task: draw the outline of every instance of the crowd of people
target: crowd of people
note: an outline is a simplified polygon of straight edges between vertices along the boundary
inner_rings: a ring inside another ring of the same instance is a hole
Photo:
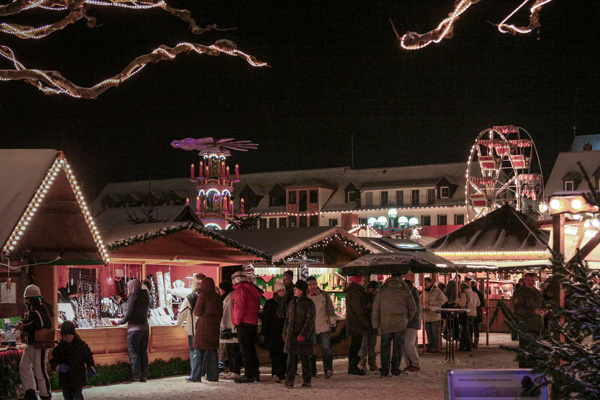
[[[317,344],[321,351],[324,380],[334,376],[332,336],[337,327],[337,318],[330,296],[320,288],[315,276],[293,282],[292,270],[284,272],[282,281],[274,284],[273,296],[265,304],[259,321],[261,290],[248,280],[244,271],[235,272],[229,281],[222,281],[217,288],[213,279],[201,273],[195,274],[191,292],[184,300],[178,312],[177,325],[185,326],[190,354],[190,375],[185,378],[188,382],[216,382],[220,379],[231,379],[240,384],[260,382],[257,344],[261,344],[270,354],[272,380],[293,388],[299,360],[302,367],[302,387],[310,387],[312,378],[317,376]],[[469,351],[478,347],[484,297],[477,287],[477,281],[466,277],[462,283],[459,274],[445,285],[426,276],[422,294],[409,279],[393,273],[382,285],[377,281],[369,281],[360,275],[350,276],[346,287],[346,332],[350,339],[348,354],[348,374],[363,375],[368,371],[378,372],[382,379],[420,370],[417,335],[424,322],[427,354],[440,352],[440,332],[444,331],[442,313],[444,307],[465,309],[456,322],[456,332],[447,332],[459,340],[459,351]],[[24,293],[27,310],[26,316],[16,328],[28,334],[20,368],[25,400],[37,399],[36,388],[42,400],[51,399],[49,377],[44,367],[48,359],[48,350],[33,345],[42,329],[52,328],[52,307],[44,301],[37,286],[29,284]],[[65,321],[61,328],[61,342],[53,351],[50,365],[58,372],[65,399],[81,400],[85,378],[96,374],[91,349],[78,337],[73,322]],[[127,324],[127,342],[131,368],[132,381],[145,382],[148,377],[148,313],[149,305],[148,286],[133,278],[127,284],[128,296],[127,309],[119,324]],[[528,330],[538,333],[542,332],[545,297],[554,296],[556,289],[549,280],[543,286],[543,294],[535,288],[536,274],[524,275],[522,284],[515,290],[513,300],[515,315],[523,321]],[[378,367],[375,348],[379,337],[380,343],[380,363]],[[403,357],[405,368],[401,369]]]

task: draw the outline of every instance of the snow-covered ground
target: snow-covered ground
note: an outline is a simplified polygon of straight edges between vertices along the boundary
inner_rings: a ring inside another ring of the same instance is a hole
[[[444,398],[445,373],[451,369],[495,369],[518,368],[513,355],[498,348],[499,344],[512,345],[509,334],[496,334],[491,337],[490,347],[481,347],[470,353],[456,352],[454,363],[444,362],[444,353],[421,355],[422,370],[415,374],[381,379],[378,373],[368,373],[364,376],[347,375],[347,359],[334,359],[334,378],[324,381],[321,362],[317,362],[318,376],[312,380],[312,388],[301,388],[301,377],[297,377],[295,389],[286,389],[283,384],[271,382],[270,367],[261,367],[261,382],[252,384],[237,384],[232,381],[222,380],[216,383],[187,383],[183,376],[151,380],[145,383],[130,383],[107,386],[84,388],[84,395],[87,400],[100,399],[104,400],[155,399],[166,400],[173,399],[234,399],[238,400],[267,399],[330,399],[375,400],[398,399],[425,400]],[[58,392],[53,395],[54,400],[63,400],[62,393]],[[482,343],[486,337],[482,334]]]

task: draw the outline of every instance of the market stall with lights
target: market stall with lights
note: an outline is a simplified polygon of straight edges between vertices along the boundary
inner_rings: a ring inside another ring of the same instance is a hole
[[[498,302],[502,301],[510,306],[513,286],[524,271],[542,271],[550,265],[550,251],[548,247],[549,234],[538,227],[537,222],[508,205],[503,206],[451,233],[429,244],[428,249],[462,267],[457,268],[455,272],[472,274],[477,280],[486,297],[486,306],[484,310],[484,321],[488,331],[506,331],[501,313],[496,312]],[[511,274],[513,279],[505,279]]]
[[[20,150],[0,150],[0,217],[3,222],[0,226],[0,236],[2,248],[0,270],[1,291],[0,318],[4,322],[5,318],[20,318],[24,313],[23,290],[27,284],[34,283],[39,286],[45,300],[54,307],[55,327],[61,323],[57,299],[59,269],[64,266],[96,270],[109,262],[108,253],[103,243],[70,165],[62,152],[50,149]]]
[[[200,272],[214,279],[217,285],[222,279],[222,269],[240,268],[251,260],[264,260],[267,255],[257,250],[220,235],[220,231],[210,230],[193,221],[179,221],[123,225],[103,232],[111,259],[109,264],[97,278],[102,287],[102,303],[99,311],[101,318],[88,321],[89,329],[81,329],[77,332],[91,347],[97,363],[110,364],[128,360],[126,334],[126,326],[116,326],[124,310],[123,295],[120,289],[128,279],[148,279],[151,284],[150,300],[151,306],[150,315],[149,360],[162,359],[166,361],[176,357],[189,359],[188,341],[184,329],[175,326],[176,316],[180,303],[191,291],[193,276]]]

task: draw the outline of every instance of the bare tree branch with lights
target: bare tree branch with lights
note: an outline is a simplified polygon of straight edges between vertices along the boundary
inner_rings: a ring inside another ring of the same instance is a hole
[[[482,0],[460,0],[455,3],[455,7],[448,17],[441,21],[439,25],[434,29],[423,34],[410,31],[400,37],[392,22],[392,27],[399,41],[402,48],[406,50],[419,50],[433,43],[438,43],[445,39],[452,38],[454,25],[456,20],[473,5]],[[524,0],[521,4],[505,17],[497,26],[499,32],[513,34],[527,34],[540,27],[540,12],[543,6],[553,0]],[[530,9],[529,22],[528,26],[517,26],[506,22],[529,3],[533,3]]]
[[[116,87],[143,69],[147,64],[173,60],[180,54],[194,52],[207,55],[216,56],[223,54],[242,58],[253,67],[260,67],[268,65],[259,61],[254,57],[239,50],[234,42],[222,39],[211,45],[203,45],[195,43],[180,43],[173,47],[162,45],[147,54],[136,57],[121,72],[90,87],[79,86],[63,76],[58,71],[27,68],[19,61],[10,47],[0,44],[0,55],[12,63],[15,69],[0,69],[0,80],[9,81],[21,80],[36,87],[45,94],[65,94],[76,98],[95,99],[111,87]],[[119,7],[143,11],[156,8],[160,8],[187,23],[193,34],[200,34],[213,30],[219,30],[215,24],[202,27],[197,24],[190,11],[171,7],[163,0],[17,0],[9,4],[0,6],[0,17],[12,16],[34,9],[41,9],[45,11],[68,12],[67,16],[49,25],[36,27],[5,23],[0,23],[0,33],[13,35],[21,39],[40,39],[74,24],[84,18],[89,28],[98,27],[98,20],[87,13],[94,7]]]

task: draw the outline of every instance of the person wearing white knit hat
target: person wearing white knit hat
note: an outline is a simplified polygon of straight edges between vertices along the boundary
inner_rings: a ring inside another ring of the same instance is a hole
[[[45,366],[48,361],[48,357],[49,349],[43,348],[38,349],[34,348],[35,336],[37,331],[45,328],[49,329],[52,328],[52,306],[44,301],[42,297],[40,288],[32,284],[26,287],[23,296],[27,306],[27,310],[22,321],[17,324],[16,328],[26,334],[26,342],[27,346],[24,350],[20,364],[20,376],[23,387],[24,395],[20,398],[27,400],[32,399],[37,399],[36,388],[37,387],[41,399],[46,400],[51,398],[51,388],[50,381]]]

